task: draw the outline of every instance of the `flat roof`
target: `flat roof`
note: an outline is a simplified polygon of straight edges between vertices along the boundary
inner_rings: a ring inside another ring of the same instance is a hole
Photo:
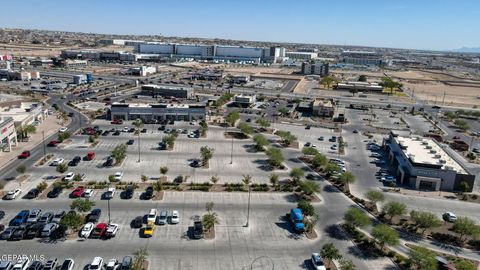
[[[439,145],[433,139],[421,137],[395,137],[397,143],[401,146],[404,153],[412,162],[416,163],[438,165],[442,165],[441,169],[449,170],[453,170],[461,174],[465,174],[467,173],[459,163],[458,163]]]

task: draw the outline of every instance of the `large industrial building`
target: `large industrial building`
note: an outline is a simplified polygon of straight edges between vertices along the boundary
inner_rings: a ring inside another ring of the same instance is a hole
[[[461,182],[466,182],[470,188],[469,192],[473,189],[475,176],[470,174],[433,139],[422,137],[401,137],[391,131],[388,138],[384,139],[383,146],[388,154],[388,159],[393,169],[393,173],[396,178],[397,183],[403,185],[416,189],[437,191],[441,190],[448,191],[458,191]]]
[[[377,66],[382,65],[386,63],[384,60],[383,56],[375,52],[371,51],[343,51],[340,57],[340,62],[348,64],[358,65],[373,66],[371,65]]]
[[[109,114],[111,119],[134,120],[139,118],[144,121],[157,120],[170,120],[181,121],[202,120],[206,120],[207,110],[205,104],[138,104],[112,103]]]
[[[171,86],[159,85],[149,84],[147,85],[143,85],[142,88],[141,95],[148,95],[154,97],[160,96],[163,97],[188,98],[192,96],[194,92],[192,87],[179,87]]]
[[[274,62],[277,58],[284,57],[285,52],[284,48],[273,47],[267,48],[237,46],[217,45],[187,44],[155,43],[143,43],[135,45],[137,53],[148,54],[158,54],[166,57],[181,58],[189,58],[209,60],[238,61],[245,61],[258,63],[263,62]]]

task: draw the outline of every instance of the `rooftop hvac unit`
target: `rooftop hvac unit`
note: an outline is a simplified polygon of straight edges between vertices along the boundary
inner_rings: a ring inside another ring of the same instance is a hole
[[[446,164],[446,160],[440,159],[439,162],[440,163],[442,164]]]
[[[434,154],[434,158],[438,159],[442,157],[441,156],[440,154],[436,154],[435,156]]]
[[[428,145],[427,144],[426,149],[432,149],[432,146]]]

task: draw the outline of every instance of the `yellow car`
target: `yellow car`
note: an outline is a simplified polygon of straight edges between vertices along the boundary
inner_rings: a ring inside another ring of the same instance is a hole
[[[148,222],[145,228],[144,229],[143,233],[145,237],[152,237],[153,234],[155,229],[155,224],[152,222]]]

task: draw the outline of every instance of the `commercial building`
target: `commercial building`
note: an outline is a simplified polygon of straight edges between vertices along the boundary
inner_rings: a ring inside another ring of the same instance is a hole
[[[358,65],[373,65],[377,66],[382,65],[386,63],[383,58],[383,56],[375,52],[369,51],[343,51],[341,54],[340,58],[340,62],[349,64]]]
[[[143,85],[142,88],[141,94],[146,95],[150,95],[154,97],[155,97],[159,96],[164,97],[187,98],[192,97],[194,92],[193,88],[187,87],[179,87],[160,85],[149,84],[147,85]]]
[[[13,80],[19,80],[26,81],[34,79],[40,79],[40,75],[38,71],[23,71],[7,69],[0,69],[0,79]]]
[[[142,66],[138,67],[133,67],[128,69],[128,74],[139,76],[145,76],[156,73],[157,71],[157,67],[153,66]]]
[[[98,41],[98,43],[102,45],[109,45],[128,46],[134,46],[137,44],[144,43],[144,41],[140,40],[133,40],[115,39],[103,39]]]
[[[470,174],[433,139],[421,137],[401,137],[391,131],[388,137],[383,142],[383,146],[388,154],[388,161],[393,168],[393,174],[396,178],[397,184],[404,185],[416,189],[437,191],[441,190],[454,192],[459,190],[460,184],[465,181],[472,191],[474,184],[475,176]]]
[[[28,125],[35,125],[43,121],[48,114],[48,110],[43,107],[41,103],[33,102],[22,102],[18,105],[8,106],[0,108],[0,117],[4,118],[7,117],[12,118],[14,122],[16,127]]]
[[[327,62],[303,62],[301,72],[306,75],[312,75],[327,76],[329,73],[329,63]]]
[[[242,107],[249,107],[255,103],[256,101],[256,95],[254,94],[239,94],[235,96],[234,101],[235,105]]]
[[[35,59],[30,61],[30,65],[36,67],[49,67],[53,66],[53,60],[51,59]]]
[[[205,120],[207,113],[206,104],[136,104],[114,103],[111,106],[109,114],[111,119],[134,120],[139,118],[144,121],[155,120],[171,120],[182,121],[201,120]]]
[[[87,60],[70,60],[68,59],[63,62],[63,66],[69,68],[86,68],[87,66]]]
[[[232,74],[231,79],[233,82],[233,83],[238,84],[242,84],[246,83],[250,81],[250,76],[248,75],[233,75]]]
[[[334,89],[341,90],[354,90],[361,91],[378,92],[382,92],[384,88],[377,83],[363,82],[345,82],[343,83],[339,83],[336,85],[334,85]]]
[[[12,117],[8,117],[0,116],[0,149],[3,151],[10,151],[12,150],[12,146],[16,146],[18,145],[17,136],[16,130],[13,118]]]
[[[291,59],[302,60],[310,60],[315,59],[318,55],[317,53],[307,52],[286,52],[285,55],[285,57],[287,57]]]
[[[334,102],[330,99],[320,99],[318,98],[313,101],[312,106],[312,112],[313,116],[328,118],[332,118],[334,116],[336,107]]]

